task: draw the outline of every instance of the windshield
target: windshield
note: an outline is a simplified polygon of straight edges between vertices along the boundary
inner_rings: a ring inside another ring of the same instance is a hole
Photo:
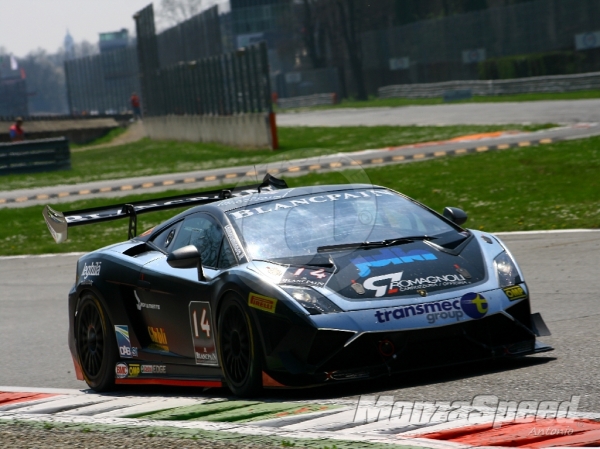
[[[435,237],[446,234],[443,240],[464,238],[456,229],[429,211],[405,198],[386,189],[357,189],[324,194],[309,195],[256,204],[249,207],[228,212],[228,216],[242,238],[251,257],[264,260],[285,259],[314,254],[322,247],[421,236]]]

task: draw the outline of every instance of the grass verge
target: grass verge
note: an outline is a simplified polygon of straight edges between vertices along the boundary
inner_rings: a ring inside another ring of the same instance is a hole
[[[78,144],[70,143],[70,148],[75,149],[93,146],[100,145],[112,142],[115,138],[123,134],[127,131],[127,127],[121,127],[121,126],[111,130],[105,135],[93,141],[86,144]]]
[[[445,104],[442,97],[428,98],[380,98],[372,96],[366,101],[357,101],[352,99],[344,100],[340,103],[336,105],[318,106],[304,108],[286,109],[285,110],[279,109],[278,112],[291,111],[299,111],[319,109],[357,108],[376,107],[390,107],[413,106],[465,103],[487,103],[510,102],[542,101],[561,100],[572,100],[593,99],[600,98],[600,90],[588,90],[584,91],[555,93],[538,93],[492,96],[476,96],[469,99]]]
[[[448,205],[463,208],[469,215],[468,227],[493,232],[506,231],[581,228],[600,228],[600,136],[587,139],[568,141],[534,147],[519,148],[366,169],[365,173],[373,183],[386,186],[404,193],[439,211]],[[57,246],[50,236],[41,216],[42,206],[22,208],[0,210],[0,255],[35,254],[93,250],[126,239],[128,224],[126,220],[70,229],[70,241]],[[333,172],[286,178],[290,186],[346,183],[352,172]],[[170,195],[177,192],[166,192],[161,195],[149,194],[117,199],[96,199],[56,205],[58,210],[71,210]],[[139,216],[138,231],[154,226],[178,211],[166,211]]]
[[[499,126],[393,127],[389,126],[328,128],[324,127],[279,127],[281,150],[274,152],[270,150],[245,150],[218,144],[143,140],[128,144],[73,153],[71,157],[72,170],[30,174],[2,176],[2,190],[9,190],[134,177],[254,164],[281,159],[316,156],[333,152],[348,152],[366,149],[401,145],[427,141],[443,140],[462,135],[510,129],[531,131],[555,126],[550,124],[530,126]]]
[[[284,438],[277,436],[244,434],[240,433],[165,426],[133,426],[129,423],[119,425],[62,423],[57,421],[41,422],[0,420],[0,437],[4,437],[8,442],[22,442],[25,438],[29,441],[43,441],[44,445],[33,445],[37,447],[151,447],[174,448],[189,447],[208,447],[216,449],[227,449],[244,448],[248,449],[271,448],[285,448],[290,447],[312,449],[408,449],[417,447],[408,445],[401,445],[321,438]]]

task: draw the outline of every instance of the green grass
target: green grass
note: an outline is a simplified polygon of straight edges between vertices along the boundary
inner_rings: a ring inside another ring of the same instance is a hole
[[[468,227],[492,232],[505,231],[577,228],[600,228],[600,137],[562,142],[534,147],[521,148],[366,169],[285,178],[290,186],[337,183],[369,180],[375,184],[384,185],[404,193],[439,211],[448,205],[463,208],[469,215]],[[33,254],[92,250],[125,239],[127,234],[127,220],[71,228],[69,241],[61,245],[56,245],[49,234],[41,216],[42,206],[13,209],[0,209],[0,255]],[[147,194],[117,199],[99,199],[60,204],[55,207],[63,211],[155,197],[160,195]],[[159,223],[179,211],[175,210],[139,216],[138,232]],[[165,192],[162,196],[168,196],[176,192]]]
[[[382,126],[372,127],[343,127],[337,128],[315,127],[279,127],[281,150],[245,150],[218,144],[145,140],[123,145],[71,153],[72,170],[31,174],[2,176],[2,190],[9,190],[115,179],[253,164],[260,164],[281,159],[316,156],[333,152],[346,152],[436,140],[442,140],[466,134],[510,129],[535,130],[555,126],[550,124],[527,126],[477,126],[419,127],[415,126],[401,127]]]
[[[127,128],[125,127],[118,127],[112,129],[105,135],[91,142],[84,144],[78,144],[70,143],[70,148],[75,149],[93,146],[100,145],[112,142],[115,138],[121,135],[126,132]]]
[[[442,97],[416,99],[402,98],[380,98],[372,96],[366,101],[357,101],[352,99],[344,100],[338,105],[317,106],[308,108],[280,109],[277,112],[320,109],[355,108],[378,107],[394,107],[420,105],[430,105],[464,103],[485,103],[508,102],[542,101],[555,100],[575,100],[600,98],[600,90],[587,90],[583,91],[556,93],[538,93],[492,96],[475,96],[471,99],[458,101],[445,104]]]

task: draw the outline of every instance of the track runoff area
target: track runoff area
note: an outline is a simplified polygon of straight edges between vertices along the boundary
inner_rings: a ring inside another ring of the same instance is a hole
[[[111,428],[168,429],[172,432],[197,432],[198,437],[219,440],[227,439],[234,446],[236,441],[268,446],[295,445],[302,447],[388,447],[392,445],[408,447],[453,448],[480,446],[541,447],[600,446],[600,414],[578,413],[579,396],[574,396],[568,401],[504,401],[494,395],[478,395],[467,401],[417,401],[407,402],[393,396],[362,395],[358,400],[334,400],[278,402],[274,401],[245,401],[216,397],[110,394],[92,394],[87,391],[47,389],[20,389],[0,387],[0,420],[42,423],[53,426],[62,425],[75,430]]]

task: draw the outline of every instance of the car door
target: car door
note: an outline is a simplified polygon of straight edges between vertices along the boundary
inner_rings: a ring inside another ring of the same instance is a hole
[[[171,363],[190,364],[217,367],[218,363],[214,332],[214,281],[221,271],[236,262],[220,224],[211,216],[205,213],[195,213],[160,233],[153,242],[168,253],[188,245],[194,245],[200,252],[205,279],[200,281],[198,269],[182,269],[174,268],[169,265],[165,256],[150,262],[143,267],[140,274],[140,288],[135,290],[143,316],[146,334],[146,340],[142,350],[151,353],[157,353],[168,358]]]

